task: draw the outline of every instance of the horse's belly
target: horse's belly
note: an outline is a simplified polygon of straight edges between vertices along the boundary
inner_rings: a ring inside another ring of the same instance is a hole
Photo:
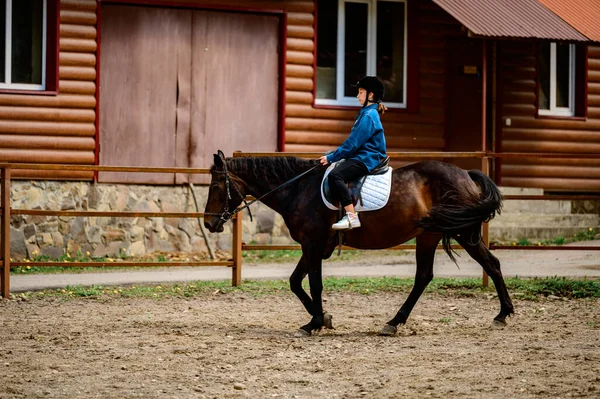
[[[360,231],[362,229],[358,229],[346,232],[345,244],[357,249],[383,249],[390,248],[403,243],[415,237],[414,231],[410,233],[398,232],[395,234],[389,231],[376,232]]]
[[[346,235],[346,241],[347,245],[360,249],[383,249],[393,247],[404,243],[422,232],[422,231],[415,222],[427,214],[427,207],[423,206],[421,201],[418,201],[405,195],[402,201],[393,201],[392,197],[387,205],[380,210],[360,213],[361,227],[347,232]]]

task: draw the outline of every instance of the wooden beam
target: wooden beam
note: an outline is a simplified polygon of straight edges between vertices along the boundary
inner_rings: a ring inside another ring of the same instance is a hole
[[[232,256],[233,260],[232,273],[232,286],[237,286],[241,285],[242,275],[242,217],[239,213],[233,218],[232,235],[233,235],[232,242]]]
[[[0,255],[2,259],[2,272],[0,278],[1,293],[2,297],[8,299],[10,296],[10,168],[6,167],[1,169],[0,176],[1,180],[0,193],[0,201],[2,209],[0,228],[2,236],[0,240]]]
[[[482,223],[482,239],[485,246],[489,248],[489,223]],[[489,176],[490,167],[489,163],[491,158],[486,157],[482,157],[482,164],[481,169],[483,173],[487,176]],[[489,277],[487,273],[483,271],[482,280],[482,284],[485,288],[489,286]]]

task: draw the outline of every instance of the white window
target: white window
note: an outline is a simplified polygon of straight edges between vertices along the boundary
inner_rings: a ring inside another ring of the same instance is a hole
[[[0,89],[31,90],[44,90],[46,85],[46,70],[45,66],[46,52],[46,34],[47,0],[0,0]]]
[[[538,106],[540,115],[567,116],[575,116],[575,44],[547,42],[542,44],[540,48],[539,63],[538,73],[539,77]]]
[[[407,52],[407,10],[405,0],[319,0],[318,5],[317,40],[316,105],[359,106],[356,96],[357,92],[350,85],[355,83],[364,76],[378,76],[384,84],[386,89],[384,101],[388,107],[406,108]]]

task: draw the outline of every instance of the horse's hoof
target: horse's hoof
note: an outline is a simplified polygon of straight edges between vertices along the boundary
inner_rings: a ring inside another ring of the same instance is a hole
[[[492,323],[492,328],[498,329],[502,329],[506,327],[507,325],[507,323],[505,321],[494,319]]]
[[[311,333],[301,328],[297,330],[294,335],[294,338],[302,338],[311,336]]]
[[[328,314],[330,313],[325,312],[323,315],[323,324],[325,328],[330,329],[334,329],[333,325],[332,324],[332,315]]]
[[[379,333],[380,336],[392,336],[396,335],[397,331],[397,327],[393,326],[389,324],[386,324]]]

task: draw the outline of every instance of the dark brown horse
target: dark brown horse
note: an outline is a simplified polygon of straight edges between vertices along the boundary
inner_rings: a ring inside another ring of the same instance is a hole
[[[492,255],[480,238],[482,223],[494,217],[501,207],[501,194],[493,181],[479,171],[465,171],[453,165],[435,161],[424,161],[393,170],[392,189],[387,205],[379,210],[360,213],[362,227],[345,232],[346,244],[358,249],[380,249],[392,247],[416,237],[416,260],[417,266],[414,286],[408,297],[397,313],[381,330],[382,335],[394,335],[398,325],[404,323],[424,290],[433,277],[433,263],[437,245],[442,240],[445,251],[454,260],[449,240],[454,239],[479,263],[494,282],[500,302],[500,311],[494,320],[495,324],[505,325],[507,316],[513,313],[513,307],[502,276],[498,259]],[[330,315],[324,314],[322,304],[322,260],[330,257],[336,245],[336,235],[331,227],[338,215],[323,204],[319,187],[325,171],[316,160],[305,160],[292,157],[260,157],[226,158],[220,150],[214,157],[214,165],[210,168],[212,176],[204,218],[205,226],[212,232],[222,232],[224,223],[230,218],[248,194],[257,198],[269,193],[261,201],[282,216],[290,232],[291,237],[302,246],[302,256],[290,279],[291,290],[296,294],[312,318],[310,322],[300,328],[297,334],[306,336],[323,327],[331,327]],[[302,288],[302,280],[309,275],[310,295]],[[278,188],[303,173],[305,174],[291,183]]]

